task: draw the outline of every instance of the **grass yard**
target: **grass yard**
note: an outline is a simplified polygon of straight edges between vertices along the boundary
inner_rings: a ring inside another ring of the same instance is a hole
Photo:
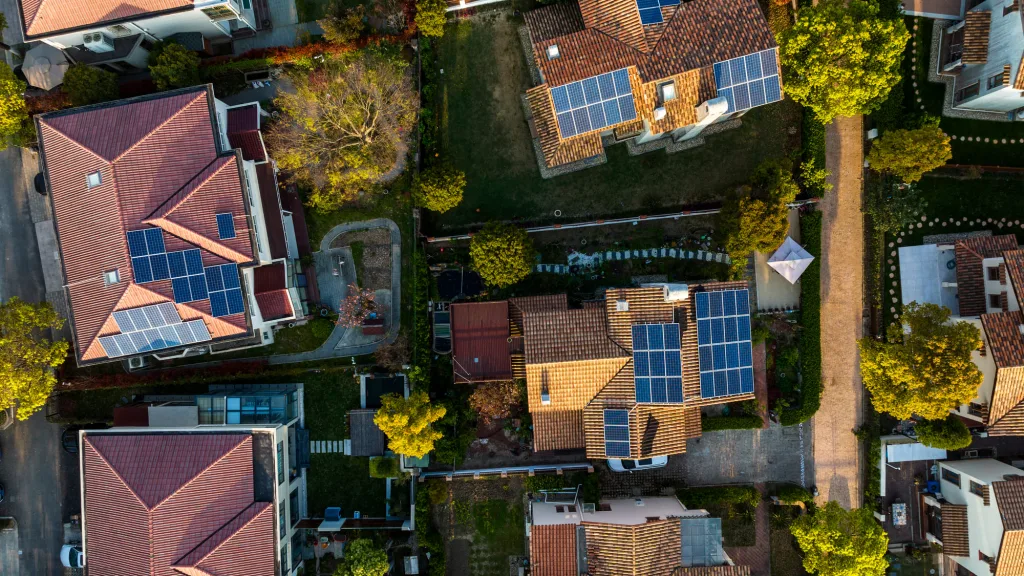
[[[525,531],[524,526],[524,511],[521,503],[496,499],[474,503],[472,507],[472,516],[475,532],[470,554],[471,574],[477,575],[508,574],[508,564],[507,557],[511,555],[521,555],[524,550]]]
[[[509,557],[523,557],[525,550],[525,519],[522,498],[524,489],[522,477],[511,477],[503,479],[495,478],[477,481],[457,480],[446,484],[451,496],[443,502],[432,504],[429,518],[417,518],[417,522],[433,522],[444,539],[446,548],[446,574],[458,576],[506,576],[509,572]]]
[[[953,158],[950,163],[991,166],[1024,167],[1024,122],[1006,122],[973,120],[941,116],[942,106],[945,93],[945,85],[928,81],[928,71],[932,37],[932,20],[927,18],[906,18],[908,29],[912,31],[914,22],[918,22],[918,31],[913,34],[913,43],[909,44],[904,58],[905,78],[916,78],[922,102],[917,104],[912,81],[904,82],[905,103],[907,110],[920,113],[922,104],[928,114],[941,117],[940,126],[946,134],[957,137],[952,143]],[[959,141],[960,136],[994,140],[999,139],[1000,143]],[[917,55],[916,77],[912,71],[912,58]],[[1009,140],[1016,140],[1016,144],[1010,144]],[[1001,143],[1003,139],[1007,140],[1006,144]]]
[[[756,543],[755,510],[745,506],[731,503],[723,502],[719,503],[710,503],[703,506],[709,513],[712,518],[722,518],[723,546],[732,547],[741,547],[754,546]]]
[[[294,0],[299,22],[311,22],[323,18],[333,0]],[[368,2],[360,0],[338,0],[344,8],[352,8],[361,5],[366,5],[369,9]]]
[[[724,189],[743,183],[762,160],[783,155],[799,146],[800,108],[791,102],[757,108],[743,117],[743,127],[710,137],[707,144],[696,149],[671,155],[659,151],[636,157],[629,156],[624,144],[607,148],[607,164],[546,180],[541,178],[521,98],[530,85],[529,71],[517,31],[522,22],[506,10],[498,10],[450,24],[438,47],[439,83],[435,106],[441,133],[439,147],[443,155],[466,173],[467,183],[462,204],[441,216],[431,215],[426,228],[435,235],[467,230],[493,219],[535,224],[555,221],[554,210],[561,210],[561,222],[606,216],[651,213],[716,201]]]
[[[769,531],[770,537],[771,576],[804,576],[808,573],[804,570],[802,556],[789,529],[789,525],[795,517],[798,508],[790,506],[774,507],[771,514]]]

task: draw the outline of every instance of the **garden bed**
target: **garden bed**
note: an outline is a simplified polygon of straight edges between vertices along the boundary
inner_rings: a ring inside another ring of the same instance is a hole
[[[375,229],[344,233],[333,241],[331,247],[338,248],[347,246],[351,249],[358,282],[360,286],[371,290],[390,289],[391,279],[391,246],[390,231],[386,228]]]

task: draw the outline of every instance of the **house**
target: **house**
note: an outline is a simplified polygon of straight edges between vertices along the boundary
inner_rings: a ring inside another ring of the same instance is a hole
[[[93,65],[113,72],[130,73],[146,69],[149,53],[158,41],[174,40],[192,50],[212,52],[218,43],[227,45],[229,51],[232,38],[250,35],[270,22],[264,22],[268,13],[265,6],[253,6],[253,0],[147,0],[140,2],[121,2],[113,0],[18,0],[25,42],[42,41],[64,51],[72,61]]]
[[[749,290],[745,281],[697,285],[653,284],[637,288],[608,289],[603,300],[584,302],[582,307],[570,307],[566,294],[509,299],[506,305],[514,334],[503,348],[497,340],[489,348],[495,358],[505,358],[512,344],[513,374],[526,380],[528,409],[532,416],[534,451],[585,450],[588,458],[646,458],[684,453],[688,439],[701,436],[701,406],[754,399]],[[464,337],[453,323],[452,334],[455,343]],[[486,321],[497,332],[500,323],[496,317]]]
[[[531,128],[548,169],[601,156],[605,139],[616,142],[630,139],[638,146],[664,137],[674,143],[695,139],[707,126],[741,116],[750,108],[782,100],[777,46],[759,6],[754,0],[582,0],[543,7],[524,14],[540,83],[525,94],[532,114]]]
[[[197,351],[272,343],[272,328],[304,316],[307,309],[299,290],[301,272],[287,249],[299,241],[286,230],[274,164],[266,158],[259,133],[247,135],[230,120],[237,114],[260,115],[258,103],[230,108],[214,97],[212,86],[202,86],[36,116],[40,147],[40,162],[53,212],[69,318],[78,364],[86,365],[152,354],[160,359]]]
[[[1016,237],[1012,234],[963,238],[947,244],[933,244],[899,248],[902,300],[905,305],[913,301],[942,305],[952,310],[952,319],[970,322],[980,329],[983,344],[981,349],[974,352],[971,357],[983,374],[983,381],[974,400],[954,411],[971,428],[995,436],[1024,436],[1024,389],[1019,384],[1024,374],[1024,316],[1021,312],[1021,297],[1024,293],[1024,250],[1018,249]]]
[[[750,567],[735,565],[723,549],[721,518],[711,518],[706,510],[688,510],[674,497],[652,497],[606,500],[596,503],[583,503],[573,494],[539,494],[531,501],[527,521],[531,573],[537,576],[577,576],[582,573],[597,576],[631,574],[651,576],[750,576]]]
[[[952,78],[952,94],[946,93],[952,107],[957,110],[1002,113],[1012,113],[1022,108],[1021,101],[1024,94],[1024,17],[1016,0],[986,0],[975,5],[971,1],[950,26],[942,28],[938,47],[939,51],[935,73]]]
[[[1019,574],[1024,570],[1024,471],[993,459],[977,459],[939,462],[939,477],[940,495],[923,495],[924,509],[922,513],[923,530],[929,540],[941,545],[947,562],[953,561],[957,566],[955,574],[967,573],[979,576],[999,576]]]
[[[118,426],[105,430],[84,430],[79,433],[83,544],[89,574],[100,576],[122,574],[177,576],[184,574],[210,574],[260,576],[295,575],[301,566],[304,532],[295,528],[306,514],[304,475],[289,474],[295,447],[295,431],[301,424],[301,389],[294,386],[256,391],[226,390],[196,397],[193,405],[156,402],[148,407],[148,426]]]
[[[450,306],[452,339],[452,362],[454,378],[457,383],[470,383],[496,381],[507,381],[517,377],[513,372],[512,358],[513,348],[517,345],[521,346],[521,338],[517,337],[514,343],[511,335],[513,326],[509,319],[509,304],[506,300],[495,302],[455,303]]]

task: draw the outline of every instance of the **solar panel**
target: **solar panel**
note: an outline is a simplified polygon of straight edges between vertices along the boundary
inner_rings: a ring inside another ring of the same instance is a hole
[[[144,230],[127,231],[127,241],[132,264],[134,282],[139,284],[163,280],[203,274],[201,250],[195,249],[166,253],[162,230],[158,228],[149,228]],[[187,294],[176,295],[176,300],[180,302],[190,301]]]
[[[780,101],[782,96],[776,48],[742,56],[714,64],[713,68],[718,96],[725,98],[729,103],[729,112],[741,111],[754,107]]]
[[[628,76],[626,68],[550,89],[550,93],[554,104],[559,131],[562,138],[568,138],[596,130],[600,130],[613,125],[637,118]],[[653,2],[656,7],[659,0],[639,0],[643,2]],[[653,8],[657,12],[660,19],[660,8]]]
[[[212,340],[203,320],[197,320],[183,323],[173,303],[163,303],[114,312],[113,314],[121,333],[100,337],[100,342],[108,357],[112,358],[159,350],[181,345]]]
[[[231,239],[236,237],[234,226],[233,217],[231,213],[216,214],[216,219],[218,230],[219,239]]]
[[[664,21],[662,16],[661,7],[668,6],[675,6],[680,4],[680,0],[636,0],[637,5],[642,25],[656,24]]]
[[[207,295],[211,302],[211,313],[215,317],[245,312],[244,301],[240,287],[237,264],[225,264],[217,266],[207,267],[204,272],[203,286],[207,288]]]
[[[700,372],[701,396],[707,398],[753,392],[752,345],[750,335],[749,290],[700,292],[695,295],[695,311],[698,335],[698,359]]]
[[[630,455],[630,444],[628,414],[627,410],[612,409],[604,410],[604,418],[605,450],[606,456],[612,458],[628,458]]]
[[[637,403],[681,403],[683,399],[681,372],[680,335],[679,324],[639,324],[631,326],[634,366],[634,381]]]

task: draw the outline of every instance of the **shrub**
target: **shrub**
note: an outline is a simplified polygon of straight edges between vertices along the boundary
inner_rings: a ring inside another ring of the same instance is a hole
[[[466,182],[465,173],[447,164],[442,164],[431,168],[415,177],[413,188],[413,196],[417,204],[430,210],[441,213],[447,212],[461,203]]]
[[[473,236],[471,241],[470,252],[473,268],[487,284],[498,287],[505,287],[520,281],[530,273],[533,259],[535,253],[533,243],[525,231],[513,225],[491,222]]]
[[[902,129],[887,131],[878,139],[874,141],[867,156],[867,160],[872,169],[878,172],[892,174],[904,182],[912,183],[918,181],[925,173],[942,166],[952,158],[950,139],[936,123],[928,123],[913,130]]]
[[[431,479],[426,482],[426,486],[424,491],[428,494],[429,500],[432,505],[439,505],[445,503],[449,497],[448,482],[438,479]]]
[[[757,507],[761,500],[761,494],[757,489],[751,486],[718,486],[716,487],[706,487],[677,489],[676,493],[680,501],[688,508],[697,509],[724,503],[749,506],[753,508]]]
[[[813,500],[813,496],[810,491],[796,484],[785,484],[774,489],[774,495],[784,502],[807,502]]]
[[[710,417],[702,416],[701,421],[702,428],[704,432],[723,430],[742,429],[759,429],[763,427],[763,422],[760,416],[743,414],[741,415],[734,415]]]
[[[400,475],[399,460],[394,457],[371,457],[369,460],[369,473],[372,478],[395,478]]]
[[[179,44],[173,43],[167,43],[155,58],[151,58],[150,70],[152,79],[157,87],[162,90],[192,86],[202,83],[202,77],[199,70],[200,57]]]
[[[325,18],[317,21],[323,30],[325,40],[334,43],[343,44],[351,42],[359,37],[365,27],[364,19],[365,8],[361,5],[346,10],[340,2],[332,1],[329,6]]]
[[[74,64],[66,71],[63,81],[63,90],[68,94],[73,106],[83,106],[117,99],[119,95],[118,81],[115,73],[104,70],[85,64]]]
[[[444,30],[444,26],[447,19],[447,3],[443,0],[416,0],[416,13],[415,22],[417,27],[422,35],[428,37],[442,37]]]
[[[968,447],[972,441],[971,433],[962,420],[957,416],[951,414],[943,420],[926,420],[917,424],[915,428],[919,442],[931,447],[948,450],[960,450]]]
[[[799,342],[801,373],[800,406],[785,409],[780,416],[780,423],[785,426],[798,424],[809,420],[819,409],[822,390],[820,328],[820,268],[821,246],[821,213],[816,211],[802,215],[800,220],[801,236],[805,248],[815,259],[807,268],[801,278],[801,330],[799,334]]]
[[[21,146],[29,144],[35,137],[34,125],[28,115],[28,109],[24,96],[27,84],[16,77],[12,69],[4,62],[0,62],[0,151],[10,146]]]
[[[511,415],[511,409],[518,404],[520,395],[520,387],[514,381],[506,381],[502,382],[489,382],[479,384],[469,398],[470,405],[480,416],[484,423],[488,423],[492,420],[506,418]]]

